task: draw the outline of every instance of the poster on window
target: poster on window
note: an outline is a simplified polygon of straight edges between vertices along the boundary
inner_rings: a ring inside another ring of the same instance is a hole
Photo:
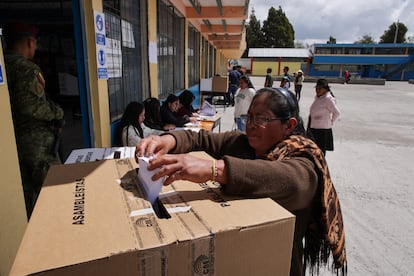
[[[122,58],[121,41],[116,39],[107,38],[106,50],[107,56],[107,62],[108,76],[109,78],[122,77]]]
[[[134,38],[132,24],[124,20],[121,21],[122,37],[122,46],[130,48],[135,48],[135,40]]]

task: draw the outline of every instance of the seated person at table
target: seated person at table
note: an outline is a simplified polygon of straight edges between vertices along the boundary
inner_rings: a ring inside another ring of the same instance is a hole
[[[320,148],[311,140],[305,137],[303,126],[297,128],[301,121],[296,97],[283,88],[263,88],[256,93],[248,109],[246,133],[238,131],[229,131],[222,133],[214,133],[207,131],[194,132],[185,130],[172,132],[159,136],[152,136],[142,140],[136,149],[136,160],[140,156],[154,156],[149,165],[148,170],[161,169],[151,177],[155,181],[165,176],[164,185],[169,185],[177,180],[186,180],[198,183],[213,181],[220,183],[222,191],[229,195],[250,198],[271,198],[296,216],[290,275],[304,275],[306,267],[312,273],[318,274],[319,266],[331,264],[329,256],[333,256],[332,267],[346,275],[346,258],[344,224],[339,200],[330,176],[328,165]],[[202,159],[185,153],[202,150],[213,156],[213,160]]]
[[[177,112],[179,116],[183,117],[184,116],[186,115],[192,117],[196,117],[200,115],[197,112],[198,110],[194,108],[192,104],[195,99],[195,97],[192,92],[188,90],[184,90],[178,97],[180,102],[180,106]]]
[[[135,146],[145,137],[152,135],[157,135],[163,133],[163,131],[155,129],[152,129],[144,125],[145,111],[144,105],[138,102],[134,101],[128,104],[124,112],[118,127],[116,135],[116,144],[124,146]]]
[[[144,101],[145,112],[145,116],[144,123],[147,127],[154,129],[162,130],[166,131],[171,130],[173,130],[177,127],[173,124],[164,124],[161,117],[160,108],[160,102],[157,98],[152,97],[148,98]]]
[[[198,121],[196,117],[191,117],[187,115],[182,116],[182,117],[178,115],[177,111],[179,107],[180,101],[179,103],[179,99],[176,95],[172,94],[171,93],[163,103],[160,110],[162,119],[165,124],[173,124],[177,126],[178,127],[182,127],[186,124],[190,122],[194,123],[194,122]]]

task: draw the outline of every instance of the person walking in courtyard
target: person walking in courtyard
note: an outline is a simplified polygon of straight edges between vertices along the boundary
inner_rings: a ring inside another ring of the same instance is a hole
[[[290,68],[287,66],[286,65],[283,69],[283,76],[288,77],[289,81],[291,80],[291,77],[289,73]]]
[[[311,135],[316,143],[322,151],[325,156],[326,151],[333,151],[334,149],[333,135],[332,128],[334,123],[340,115],[340,111],[336,104],[336,100],[330,89],[327,79],[318,79],[315,87],[316,95],[313,102],[310,107],[309,119],[308,124],[308,130],[310,131]]]
[[[288,77],[287,76],[283,76],[281,82],[280,87],[285,89],[288,90],[290,89],[290,81]]]
[[[264,87],[272,87],[274,82],[274,76],[272,74],[272,68],[267,68],[265,80]]]
[[[347,69],[344,74],[345,82],[348,84],[351,77],[350,73]]]
[[[250,104],[255,94],[255,89],[249,87],[250,82],[247,76],[241,76],[240,81],[239,88],[236,93],[235,98],[234,121],[235,119],[236,128],[241,131],[245,132],[246,128],[246,124],[247,114]]]
[[[226,104],[234,106],[234,97],[237,90],[239,86],[239,79],[242,75],[241,70],[241,66],[239,65],[235,65],[237,66],[233,66],[233,71],[232,69],[229,73],[229,81],[228,92],[225,97],[226,99]]]
[[[295,75],[294,83],[294,87],[297,100],[299,102],[301,95],[301,91],[303,86],[304,78],[303,72],[300,68]]]

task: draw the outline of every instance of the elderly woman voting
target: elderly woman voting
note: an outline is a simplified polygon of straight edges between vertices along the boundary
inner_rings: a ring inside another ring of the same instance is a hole
[[[150,170],[160,168],[151,179],[155,180],[165,177],[164,185],[170,185],[173,181],[182,179],[200,183],[212,180],[220,183],[224,193],[251,198],[269,197],[296,215],[296,221],[291,264],[291,275],[304,275],[306,267],[312,271],[317,270],[321,264],[328,264],[329,256],[333,256],[333,267],[339,271],[345,273],[346,267],[345,234],[340,206],[323,153],[313,141],[298,133],[300,121],[297,100],[290,92],[280,88],[264,88],[257,91],[248,110],[246,132],[232,131],[221,133],[181,131],[172,132],[161,136],[152,136],[142,140],[136,147],[136,156],[154,156],[148,168]],[[213,161],[198,158],[185,153],[204,150],[213,157]]]

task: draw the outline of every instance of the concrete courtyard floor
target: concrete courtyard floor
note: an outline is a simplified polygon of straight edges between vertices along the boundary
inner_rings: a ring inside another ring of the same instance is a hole
[[[348,263],[348,275],[413,275],[414,267],[414,127],[414,85],[407,82],[388,82],[384,85],[332,84],[331,89],[335,95],[342,114],[333,128],[335,148],[334,152],[327,152],[327,159],[333,181],[340,199],[344,218]],[[306,123],[311,103],[315,94],[314,83],[304,83],[300,105],[301,115]],[[234,107],[222,108],[218,106],[217,110],[222,116],[221,132],[233,129],[233,117]],[[263,88],[264,77],[250,77],[256,89]],[[322,271],[320,275],[332,275],[326,271]]]

